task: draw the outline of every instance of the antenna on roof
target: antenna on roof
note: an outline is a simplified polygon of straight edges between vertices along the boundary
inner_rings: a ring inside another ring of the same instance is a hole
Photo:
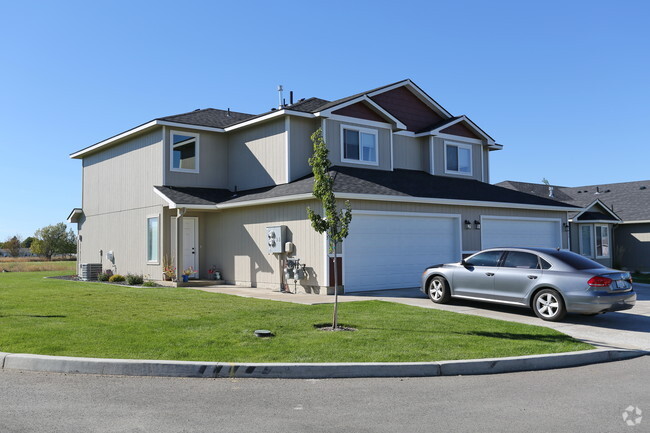
[[[282,85],[278,85],[277,89],[279,93],[279,100],[278,109],[281,109],[283,106],[283,87]]]

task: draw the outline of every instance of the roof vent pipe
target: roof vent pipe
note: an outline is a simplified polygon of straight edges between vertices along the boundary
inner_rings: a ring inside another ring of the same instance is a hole
[[[553,186],[549,186],[549,197],[554,197],[554,188]]]
[[[279,84],[277,89],[279,94],[279,100],[278,109],[281,109],[283,105],[283,86]]]
[[[229,107],[227,110],[227,116],[229,117],[231,116],[231,112]]]
[[[293,91],[290,91],[290,105],[293,105],[294,104]]]

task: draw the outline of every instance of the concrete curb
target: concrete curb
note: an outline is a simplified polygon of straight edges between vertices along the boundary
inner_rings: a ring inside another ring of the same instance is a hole
[[[211,378],[284,378],[307,379],[389,377],[420,377],[491,374],[573,367],[599,363],[630,359],[650,354],[650,352],[634,350],[598,349],[586,351],[517,357],[453,361],[398,363],[239,363],[176,361],[134,360],[67,357],[23,354],[12,354],[0,352],[1,368],[8,369],[51,372],[111,375]]]

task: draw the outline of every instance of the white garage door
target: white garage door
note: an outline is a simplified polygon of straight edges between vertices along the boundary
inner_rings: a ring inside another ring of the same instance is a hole
[[[561,236],[561,219],[532,219],[483,216],[481,220],[481,245],[483,249],[487,248],[502,247],[544,247],[553,248],[562,247]]]
[[[349,235],[344,242],[344,284],[346,292],[378,290],[398,288],[419,287],[422,271],[429,265],[456,261],[460,260],[460,221],[458,216],[430,214],[361,212],[354,212]]]

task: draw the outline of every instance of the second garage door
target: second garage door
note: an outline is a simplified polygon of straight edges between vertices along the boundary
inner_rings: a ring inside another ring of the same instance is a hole
[[[482,224],[481,233],[481,245],[483,249],[498,247],[542,247],[555,248],[562,247],[561,230],[561,219],[525,218],[483,216],[481,220]]]
[[[461,257],[460,238],[460,217],[456,215],[442,215],[436,214],[371,212],[354,212],[349,235],[344,243],[343,262],[345,292],[349,292],[414,287],[419,287],[421,273],[428,265],[458,261]]]

